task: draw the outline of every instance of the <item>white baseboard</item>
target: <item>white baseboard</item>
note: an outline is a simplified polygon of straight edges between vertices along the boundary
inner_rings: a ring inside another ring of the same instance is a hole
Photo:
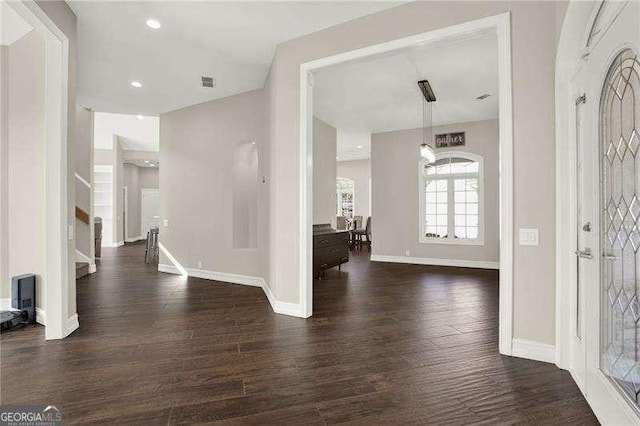
[[[36,322],[44,326],[46,326],[46,313],[43,309],[39,308],[36,307]]]
[[[146,238],[140,234],[139,236],[131,237],[125,239],[126,244],[127,243],[134,242],[138,241],[143,240]]]
[[[236,284],[253,286],[262,288],[272,308],[275,313],[297,317],[304,317],[303,311],[302,307],[298,304],[280,301],[275,298],[270,288],[263,278],[243,275],[234,274],[190,268],[184,268],[188,276],[205,279],[226,282]],[[161,272],[181,275],[180,271],[176,266],[168,264],[158,264],[158,271]]]
[[[86,255],[77,249],[75,251],[76,262],[81,262],[88,263],[89,265],[89,273],[92,274],[96,272],[97,270],[95,262],[93,261]]]
[[[270,288],[267,284],[265,280],[261,279],[263,284],[262,288],[274,312],[280,314],[302,318],[306,318],[301,305],[293,303],[280,301],[275,298]]]
[[[441,266],[487,269],[500,269],[499,262],[462,260],[454,259],[428,258],[423,258],[403,256],[373,255],[373,253],[370,258],[371,261],[396,263]]]
[[[64,337],[65,337],[69,336],[72,332],[79,328],[79,321],[77,313],[76,313],[69,317],[68,317],[65,323]]]
[[[120,247],[124,245],[124,241],[108,243],[103,241],[102,246],[100,247],[107,248],[115,248]]]
[[[550,363],[555,363],[555,346],[539,342],[514,338],[512,341],[512,356]]]

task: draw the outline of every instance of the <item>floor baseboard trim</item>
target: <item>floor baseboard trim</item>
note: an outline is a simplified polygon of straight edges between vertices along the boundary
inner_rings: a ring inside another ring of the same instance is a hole
[[[140,234],[139,236],[131,237],[125,239],[125,243],[129,243],[138,241],[143,240],[146,238]]]
[[[514,338],[512,341],[512,356],[550,363],[555,363],[555,346],[539,342]]]
[[[69,317],[68,317],[65,323],[64,337],[67,337],[77,329],[79,328],[79,321],[77,313],[76,313]]]
[[[252,286],[262,288],[274,312],[280,314],[297,317],[304,317],[302,307],[298,304],[280,301],[275,298],[269,286],[263,278],[243,275],[234,274],[205,270],[189,268],[184,268],[188,275],[192,277],[224,282],[235,284]],[[168,264],[158,264],[158,272],[169,273],[178,275],[182,274],[176,266]]]
[[[395,263],[412,264],[436,266],[465,267],[463,268],[493,269],[499,269],[500,267],[499,262],[479,261],[433,258],[425,258],[401,256],[375,255],[371,254],[371,261]]]
[[[39,308],[36,307],[36,322],[44,326],[46,326],[46,313],[43,309]]]
[[[81,262],[88,263],[89,265],[89,273],[92,274],[96,272],[97,270],[95,262],[90,259],[89,256],[86,255],[77,249],[75,251],[76,256],[76,260],[77,262]]]

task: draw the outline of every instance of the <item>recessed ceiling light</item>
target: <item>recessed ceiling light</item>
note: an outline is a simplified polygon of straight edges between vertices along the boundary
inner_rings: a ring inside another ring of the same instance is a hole
[[[484,100],[491,96],[490,94],[486,94],[486,93],[481,95],[476,98],[478,100]]]
[[[357,145],[357,149],[360,149],[364,147],[361,145]]]
[[[133,81],[129,84],[132,84],[130,85],[136,88],[141,88],[142,86],[142,84],[138,81]]]
[[[154,29],[158,29],[162,26],[161,25],[158,20],[153,19],[149,19],[146,21],[146,25],[151,28]]]
[[[149,163],[149,160],[144,160],[144,163]]]
[[[142,120],[145,118],[141,115],[137,115],[136,117],[138,120]]]

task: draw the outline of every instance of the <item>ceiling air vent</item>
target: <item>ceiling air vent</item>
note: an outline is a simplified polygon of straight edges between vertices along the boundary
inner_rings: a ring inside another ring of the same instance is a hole
[[[207,88],[211,88],[215,87],[214,79],[215,78],[211,77],[201,76],[202,86]]]

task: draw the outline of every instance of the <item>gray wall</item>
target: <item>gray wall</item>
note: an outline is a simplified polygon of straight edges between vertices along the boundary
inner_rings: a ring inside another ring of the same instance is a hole
[[[330,223],[334,228],[336,225],[336,158],[337,148],[336,129],[328,124],[314,117],[313,124],[313,224],[323,224]]]
[[[159,167],[139,167],[139,176],[140,188],[159,188]]]
[[[554,344],[555,331],[555,245],[554,92],[554,72],[557,30],[556,14],[560,9],[551,2],[441,2],[413,2],[347,22],[279,45],[274,56],[272,84],[276,94],[271,118],[272,151],[279,154],[272,159],[271,166],[277,173],[271,183],[273,187],[271,226],[271,276],[276,278],[275,297],[281,301],[299,303],[300,261],[297,249],[300,239],[298,221],[300,185],[299,178],[299,75],[301,63],[336,54],[510,11],[511,23],[513,90],[514,182],[514,241],[518,241],[518,227],[540,228],[540,246],[523,248],[514,244],[514,338]]]
[[[145,236],[141,234],[142,223],[141,225],[141,200],[143,188],[159,188],[159,169],[156,167],[139,167],[133,164],[125,163],[123,167],[124,184],[127,188],[128,214],[127,229],[128,232],[124,240]]]
[[[371,163],[370,158],[361,160],[339,161],[337,164],[337,177],[348,178],[354,180],[354,215],[364,216],[363,218],[370,216],[370,191]]]
[[[35,273],[37,277],[37,288],[36,307],[45,308],[46,294],[46,283],[43,276],[46,266],[45,217],[44,213],[45,201],[44,169],[45,163],[45,40],[33,30],[10,46],[8,54],[8,129],[8,265],[9,277],[26,273]],[[4,297],[10,297],[10,282],[5,280],[2,284]]]
[[[497,120],[490,120],[434,127],[434,134],[462,131],[466,132],[466,147],[446,149],[446,151],[461,151],[473,153],[484,157],[484,245],[460,245],[426,244],[419,242],[419,182],[418,163],[420,159],[418,147],[422,137],[422,128],[372,134],[371,147],[372,203],[372,255],[405,256],[408,249],[411,257],[494,262],[499,262],[499,163],[498,159],[499,137],[499,125]]]
[[[256,249],[233,249],[233,191],[231,183],[233,155],[237,145],[254,141],[258,150],[260,176],[267,175],[263,156],[265,145],[265,97],[262,89],[170,112],[160,116],[160,181],[161,195],[160,212],[161,220],[169,220],[169,227],[160,227],[160,241],[183,267],[196,268],[200,260],[204,270],[260,277],[264,276],[263,264],[267,228],[266,215],[258,214],[258,243]],[[265,185],[260,184],[258,194],[258,213],[267,210],[267,195]],[[166,256],[161,255],[160,263],[170,263]]]
[[[76,132],[74,152],[75,164],[75,172],[85,180],[90,183],[92,182],[93,165],[93,112],[90,110],[79,105],[76,105]],[[75,223],[75,229],[76,249],[93,260],[93,254],[92,249],[93,245],[91,229],[89,225],[76,218]],[[74,182],[75,191],[76,205],[92,216],[91,193],[92,189],[76,178]]]
[[[124,184],[127,188],[127,212],[128,216],[127,221],[127,233],[125,236],[125,240],[141,236],[141,227],[140,212],[141,194],[139,182],[139,167],[133,164],[125,163],[123,168],[124,178]]]
[[[113,181],[114,187],[113,198],[114,216],[113,220],[114,232],[113,241],[118,244],[124,242],[124,224],[123,220],[124,204],[123,190],[124,186],[124,151],[120,143],[118,136],[114,135],[114,148],[113,152],[114,156],[113,171]]]

